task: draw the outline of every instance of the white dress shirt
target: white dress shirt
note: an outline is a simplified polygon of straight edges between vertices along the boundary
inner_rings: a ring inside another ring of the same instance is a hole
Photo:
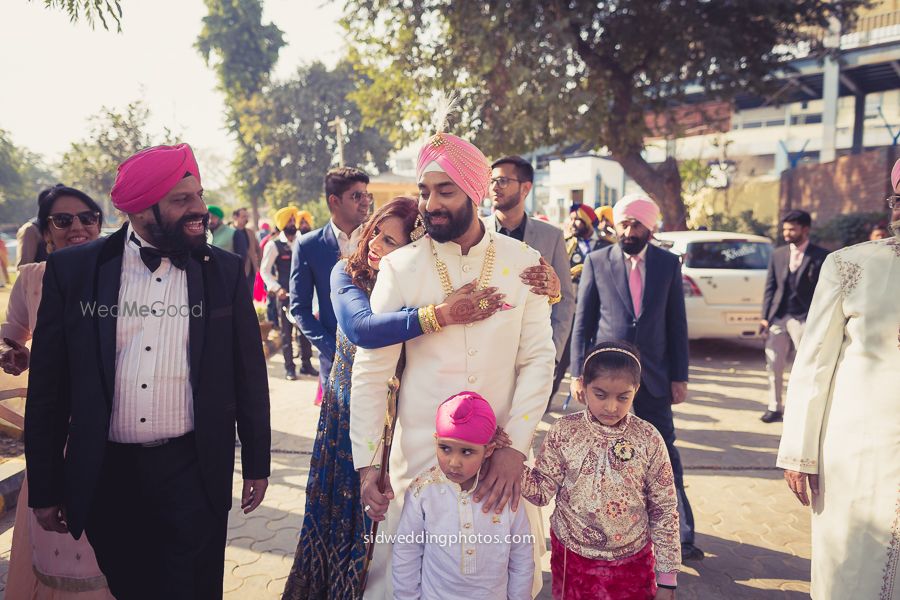
[[[331,226],[339,245],[340,253],[341,257],[345,257],[349,256],[357,249],[361,233],[361,226],[356,228],[349,236],[337,227],[333,220],[329,220],[329,225]]]
[[[275,292],[281,287],[273,268],[278,255],[278,249],[274,241],[279,241],[285,243],[290,243],[287,238],[283,231],[275,238],[269,240],[264,247],[263,254],[260,265],[260,274],[268,292]]]
[[[468,600],[531,600],[535,565],[532,548],[530,526],[522,503],[516,513],[511,512],[507,503],[499,516],[493,510],[486,515],[472,499],[473,488],[464,492],[459,485],[447,479],[439,467],[434,466],[414,480],[407,491],[393,549],[393,593],[396,600],[435,600],[464,598]]]
[[[173,266],[167,258],[163,258],[157,270],[151,273],[140,257],[139,247],[131,238],[133,232],[141,246],[153,246],[138,235],[129,224],[123,255],[116,329],[115,385],[108,440],[123,443],[146,443],[180,436],[194,430],[192,389],[189,378],[189,308],[186,272]]]
[[[789,245],[790,249],[789,268],[790,274],[795,272],[801,267],[805,252],[809,244],[809,240],[807,240],[799,245],[792,243]]]

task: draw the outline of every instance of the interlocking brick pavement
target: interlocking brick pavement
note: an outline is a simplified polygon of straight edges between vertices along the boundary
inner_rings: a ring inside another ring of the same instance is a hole
[[[691,395],[689,402],[676,408],[676,426],[686,474],[687,492],[695,513],[698,545],[708,553],[705,561],[687,564],[679,580],[679,600],[759,600],[808,598],[809,558],[809,513],[789,494],[773,461],[781,432],[781,424],[764,425],[757,418],[765,410],[766,378],[760,344],[704,341],[692,344]],[[312,403],[316,383],[309,377],[292,383],[284,380],[279,356],[270,360],[270,383],[272,399],[273,448],[272,475],[265,502],[258,510],[245,517],[237,508],[230,514],[225,569],[225,598],[231,600],[279,598],[292,561],[305,504],[304,492],[319,410]],[[0,524],[0,582],[5,581],[13,517],[7,515]],[[560,415],[562,394],[542,423],[535,443],[536,449],[551,422]],[[543,559],[545,587],[538,599],[549,600],[549,552]],[[237,505],[241,485],[239,467],[235,477],[234,496]],[[544,511],[545,530],[549,532],[549,510]]]

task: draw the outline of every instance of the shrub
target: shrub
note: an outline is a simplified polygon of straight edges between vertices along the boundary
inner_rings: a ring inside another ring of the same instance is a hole
[[[869,233],[874,225],[885,222],[885,214],[881,212],[860,212],[839,215],[819,226],[813,225],[811,236],[813,242],[836,248],[852,245],[868,240]]]

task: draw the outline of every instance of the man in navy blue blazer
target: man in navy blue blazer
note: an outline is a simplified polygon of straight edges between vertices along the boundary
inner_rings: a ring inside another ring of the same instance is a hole
[[[596,343],[624,339],[640,349],[642,369],[641,385],[633,404],[636,415],[654,425],[665,441],[672,464],[678,496],[683,559],[701,559],[704,555],[694,544],[694,524],[692,512],[683,488],[683,469],[675,441],[672,405],[685,401],[687,394],[689,351],[688,334],[680,262],[674,254],[648,243],[659,217],[659,207],[648,197],[636,194],[623,197],[614,207],[614,219],[619,243],[590,253],[585,260],[578,292],[571,350],[572,395],[584,402],[584,385],[580,378],[586,351]]]
[[[340,257],[350,255],[356,248],[359,241],[359,227],[367,219],[373,196],[366,190],[370,179],[365,172],[357,168],[342,167],[329,170],[325,177],[325,192],[331,218],[323,227],[298,237],[294,244],[290,280],[290,310],[305,336],[319,350],[320,370],[320,380],[324,389],[328,380],[335,352],[337,323],[330,297],[330,273]],[[314,292],[318,302],[318,319],[313,311]]]

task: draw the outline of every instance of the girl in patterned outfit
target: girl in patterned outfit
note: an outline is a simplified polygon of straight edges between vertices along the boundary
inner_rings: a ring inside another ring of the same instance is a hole
[[[672,470],[663,439],[651,424],[629,413],[640,382],[641,369],[637,349],[625,342],[607,342],[594,347],[585,360],[582,378],[586,390],[587,410],[561,417],[549,429],[534,467],[527,467],[523,479],[523,496],[535,505],[546,506],[555,495],[557,504],[551,518],[551,551],[552,593],[554,600],[673,600],[680,561],[679,527],[676,494]]]

